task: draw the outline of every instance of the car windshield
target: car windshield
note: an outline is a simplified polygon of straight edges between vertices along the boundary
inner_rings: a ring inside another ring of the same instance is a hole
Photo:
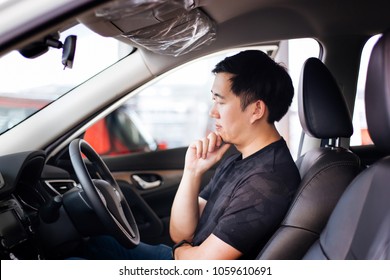
[[[48,51],[42,55],[32,59],[22,56],[19,51],[14,51],[0,58],[0,75],[2,79],[0,86],[0,134],[4,133],[30,116],[58,98],[70,90],[117,61],[127,55],[132,51],[131,47],[111,38],[101,37],[80,24],[61,33],[59,41],[63,42],[68,36],[73,35],[77,36],[74,62],[72,68],[64,68],[62,61],[62,49],[50,47]]]

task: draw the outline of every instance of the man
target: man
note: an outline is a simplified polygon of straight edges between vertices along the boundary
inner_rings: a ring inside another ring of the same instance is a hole
[[[178,243],[174,248],[174,259],[223,259],[254,258],[282,220],[300,180],[299,173],[285,142],[275,127],[274,122],[280,120],[287,111],[293,99],[293,88],[291,80],[284,68],[277,64],[261,51],[245,51],[227,58],[217,64],[213,72],[216,76],[211,92],[214,103],[209,115],[215,119],[215,131],[205,138],[190,145],[186,155],[184,173],[172,207],[170,226],[171,239]],[[230,157],[220,164],[213,178],[204,190],[200,190],[202,175],[222,158],[232,144],[241,154]]]
[[[150,245],[142,243],[132,249],[124,249],[112,237],[100,237],[91,241],[88,248],[86,258],[114,259],[254,259],[257,254],[284,217],[294,193],[300,181],[299,173],[285,142],[275,127],[274,122],[280,120],[288,110],[294,94],[291,80],[286,70],[262,52],[251,50],[229,57],[218,63],[213,71],[215,78],[211,92],[214,103],[209,115],[215,119],[215,132],[210,133],[207,138],[192,143],[187,150],[183,176],[171,209],[170,232],[172,240],[177,243],[173,249],[165,245]],[[213,178],[205,188],[201,191],[201,179],[204,173],[219,161],[232,144],[240,153],[227,158],[219,165]]]

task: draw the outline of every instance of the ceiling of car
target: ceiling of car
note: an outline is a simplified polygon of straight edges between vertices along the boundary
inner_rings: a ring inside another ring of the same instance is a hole
[[[156,25],[160,26],[184,11],[200,10],[216,24],[217,39],[213,44],[215,50],[221,45],[233,47],[232,37],[236,46],[262,43],[276,40],[309,37],[321,40],[331,36],[346,35],[370,36],[381,32],[390,27],[390,18],[388,14],[388,0],[342,0],[263,0],[259,1],[247,0],[175,0],[171,1],[161,0],[125,0],[109,1],[108,5],[101,6],[102,1],[85,0],[75,1],[58,1],[57,7],[52,1],[52,12],[46,10],[45,17],[54,16],[63,9],[67,16],[79,14],[78,20],[82,22],[101,35],[116,37],[121,40],[137,45],[137,43],[125,36],[129,32]],[[40,26],[40,21],[26,26],[22,20],[30,15],[27,11],[20,11],[19,17],[14,19],[20,22],[20,34],[16,34],[15,29],[13,35],[0,32],[1,42],[15,42],[11,40],[2,40],[14,35],[16,40],[26,38],[22,35],[38,33],[43,34],[54,26]],[[11,19],[5,19],[0,29],[18,24]],[[168,4],[172,6],[181,7],[180,9],[157,9],[158,4]],[[119,7],[119,13],[110,13],[106,16],[102,15],[102,11],[114,10]],[[9,45],[2,44],[1,50]],[[153,9],[158,11],[163,13],[153,13]],[[69,2],[65,8],[65,2]],[[93,6],[98,7],[91,10]]]
[[[369,35],[382,32],[384,27],[390,26],[390,17],[388,17],[388,1],[384,0],[361,1],[347,0],[342,1],[334,0],[315,1],[309,0],[263,0],[259,1],[247,0],[234,1],[218,0],[180,0],[172,1],[156,0],[144,1],[154,4],[141,6],[135,4],[143,1],[130,0],[123,0],[119,2],[133,12],[131,13],[122,12],[119,18],[113,20],[100,15],[95,11],[80,19],[83,21],[88,22],[89,26],[101,34],[113,36],[170,19],[175,13],[166,13],[161,18],[144,17],[143,22],[136,14],[151,15],[151,9],[155,8],[156,4],[165,3],[176,4],[188,10],[200,8],[214,21],[220,26],[226,25],[230,27],[239,22],[248,26],[258,26],[259,37],[265,40],[274,39],[269,37],[271,33],[276,38],[287,38],[308,36],[313,37],[321,37],[338,34],[364,34]],[[235,35],[235,30],[243,31],[238,25],[237,28],[229,29],[231,33]]]

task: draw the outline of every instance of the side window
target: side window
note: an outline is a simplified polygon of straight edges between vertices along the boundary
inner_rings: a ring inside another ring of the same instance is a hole
[[[232,55],[243,49],[234,49],[206,57],[188,64],[169,73],[150,86],[146,88],[104,119],[95,124],[86,131],[85,138],[95,149],[100,155],[113,155],[160,149],[168,149],[187,146],[193,141],[207,135],[213,128],[213,121],[209,116],[209,111],[211,104],[211,96],[210,92],[214,77],[211,71],[217,63],[227,56]],[[257,48],[264,51],[288,69],[293,81],[295,90],[297,88],[302,64],[309,56],[319,56],[319,45],[314,39],[300,39],[298,40],[285,41],[277,45],[262,46]],[[297,111],[297,102],[294,101],[289,112],[277,125],[279,130],[289,145],[293,155],[296,155],[301,131],[296,129],[296,124],[300,126]]]
[[[158,148],[157,143],[144,127],[136,113],[126,106],[122,106],[103,119],[102,119],[86,130],[84,135],[84,139],[93,146],[96,151],[101,155],[116,155],[155,150]]]
[[[350,145],[353,146],[365,145],[369,145],[373,143],[370,137],[367,127],[365,111],[365,105],[364,96],[366,77],[367,70],[369,58],[373,47],[381,35],[377,35],[370,38],[365,45],[363,49],[361,59],[358,80],[356,97],[354,109],[353,118],[354,133],[351,138]]]

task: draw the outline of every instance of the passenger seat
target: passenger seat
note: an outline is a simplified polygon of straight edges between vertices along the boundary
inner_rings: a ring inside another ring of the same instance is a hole
[[[349,186],[340,199],[319,239],[315,242],[303,259],[329,259],[333,260],[348,259],[369,260],[390,259],[390,207],[389,203],[390,195],[390,156],[387,156],[371,165],[357,176]],[[371,138],[378,149],[390,155],[390,42],[390,30],[379,39],[374,48],[371,55],[367,73],[365,96],[367,123]]]
[[[307,251],[317,239],[325,226],[332,211],[340,197],[348,185],[360,171],[360,159],[349,150],[338,145],[340,137],[350,137],[353,132],[351,117],[342,94],[333,76],[324,64],[318,58],[309,58],[305,63],[302,71],[299,92],[299,116],[304,132],[308,135],[322,140],[326,145],[309,151],[296,161],[302,180],[290,207],[281,225],[257,257],[257,259],[301,259]]]

